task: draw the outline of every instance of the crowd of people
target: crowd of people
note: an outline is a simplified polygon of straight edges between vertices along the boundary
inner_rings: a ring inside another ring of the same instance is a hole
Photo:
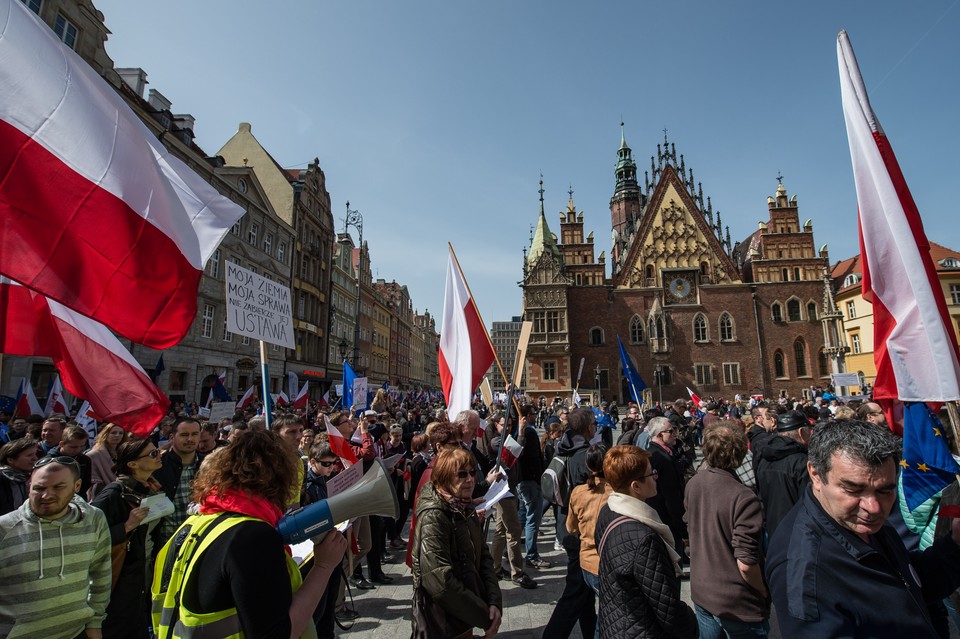
[[[552,566],[540,545],[550,543],[566,560],[563,590],[541,636],[567,638],[578,625],[583,637],[763,637],[774,609],[782,637],[950,637],[960,586],[960,520],[903,509],[897,481],[901,447],[878,404],[813,395],[809,401],[709,400],[697,406],[684,398],[665,406],[581,407],[518,396],[516,402],[488,407],[479,403],[449,420],[442,404],[394,401],[382,390],[366,408],[276,411],[269,420],[252,410],[213,424],[186,407],[176,407],[150,436],[138,437],[106,422],[93,437],[66,417],[0,416],[0,615],[0,637],[92,638],[202,637],[332,637],[360,617],[351,595],[393,582],[383,565],[405,560],[413,579],[410,615],[414,638],[494,637],[517,597],[505,608],[502,581],[530,591],[543,583],[537,572]],[[344,535],[336,530],[316,538],[309,557],[296,563],[276,528],[286,512],[327,499],[329,482],[354,460],[366,470],[383,461],[400,506],[397,517],[370,515],[354,519]],[[487,508],[483,498],[497,482],[506,482],[509,495]],[[956,483],[938,496],[943,504],[960,502]],[[689,580],[691,606],[681,595],[682,581]],[[540,534],[545,515],[553,526]]]

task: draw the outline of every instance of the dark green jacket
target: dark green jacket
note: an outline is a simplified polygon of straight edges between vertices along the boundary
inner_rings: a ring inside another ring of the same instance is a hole
[[[489,549],[483,540],[479,520],[471,510],[467,515],[459,512],[444,501],[431,482],[424,485],[417,500],[417,525],[412,557],[414,585],[420,584],[431,600],[442,608],[452,626],[462,621],[461,633],[473,628],[487,629],[490,625],[489,606],[494,605],[502,610],[502,597]]]

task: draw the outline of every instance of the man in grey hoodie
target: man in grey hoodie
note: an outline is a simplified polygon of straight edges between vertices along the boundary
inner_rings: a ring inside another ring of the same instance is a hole
[[[111,591],[111,539],[105,515],[76,496],[81,484],[79,466],[71,457],[49,457],[37,462],[32,475],[29,497],[17,510],[0,517],[0,564],[3,568],[3,578],[0,582],[0,638],[43,637],[47,639],[101,639],[101,626]]]

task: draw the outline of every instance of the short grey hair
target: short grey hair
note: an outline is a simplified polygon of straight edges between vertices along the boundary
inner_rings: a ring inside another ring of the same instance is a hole
[[[460,411],[454,421],[457,426],[464,427],[469,427],[472,419],[475,418],[478,420],[480,419],[479,414],[477,411],[470,409],[466,409]]]
[[[840,421],[821,422],[816,427],[808,445],[808,459],[814,471],[825,481],[831,468],[832,455],[838,453],[872,469],[878,468],[889,459],[893,459],[895,464],[899,464],[901,452],[901,441],[890,431],[867,422],[858,420],[844,420]]]
[[[672,428],[670,421],[666,418],[661,416],[650,418],[645,431],[649,433],[651,439],[654,438],[663,431]]]

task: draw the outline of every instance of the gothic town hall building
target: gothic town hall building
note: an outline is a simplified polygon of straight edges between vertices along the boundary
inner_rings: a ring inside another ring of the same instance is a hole
[[[840,341],[839,315],[827,280],[827,248],[816,249],[810,220],[801,225],[796,195],[790,197],[781,181],[773,197],[767,197],[768,217],[750,237],[734,244],[713,204],[666,136],[640,186],[632,152],[622,135],[617,157],[616,184],[610,202],[612,232],[611,275],[607,278],[605,253],[596,256],[593,235],[584,238],[584,213],[576,209],[572,195],[559,220],[559,235],[552,233],[543,210],[542,180],[540,214],[523,267],[523,315],[533,326],[526,367],[527,394],[569,397],[571,392],[623,402],[630,396],[620,365],[618,336],[648,387],[646,401],[668,401],[687,396],[686,386],[703,396],[732,397],[754,395],[803,397],[812,386],[828,384],[832,372],[843,372],[845,348]]]

